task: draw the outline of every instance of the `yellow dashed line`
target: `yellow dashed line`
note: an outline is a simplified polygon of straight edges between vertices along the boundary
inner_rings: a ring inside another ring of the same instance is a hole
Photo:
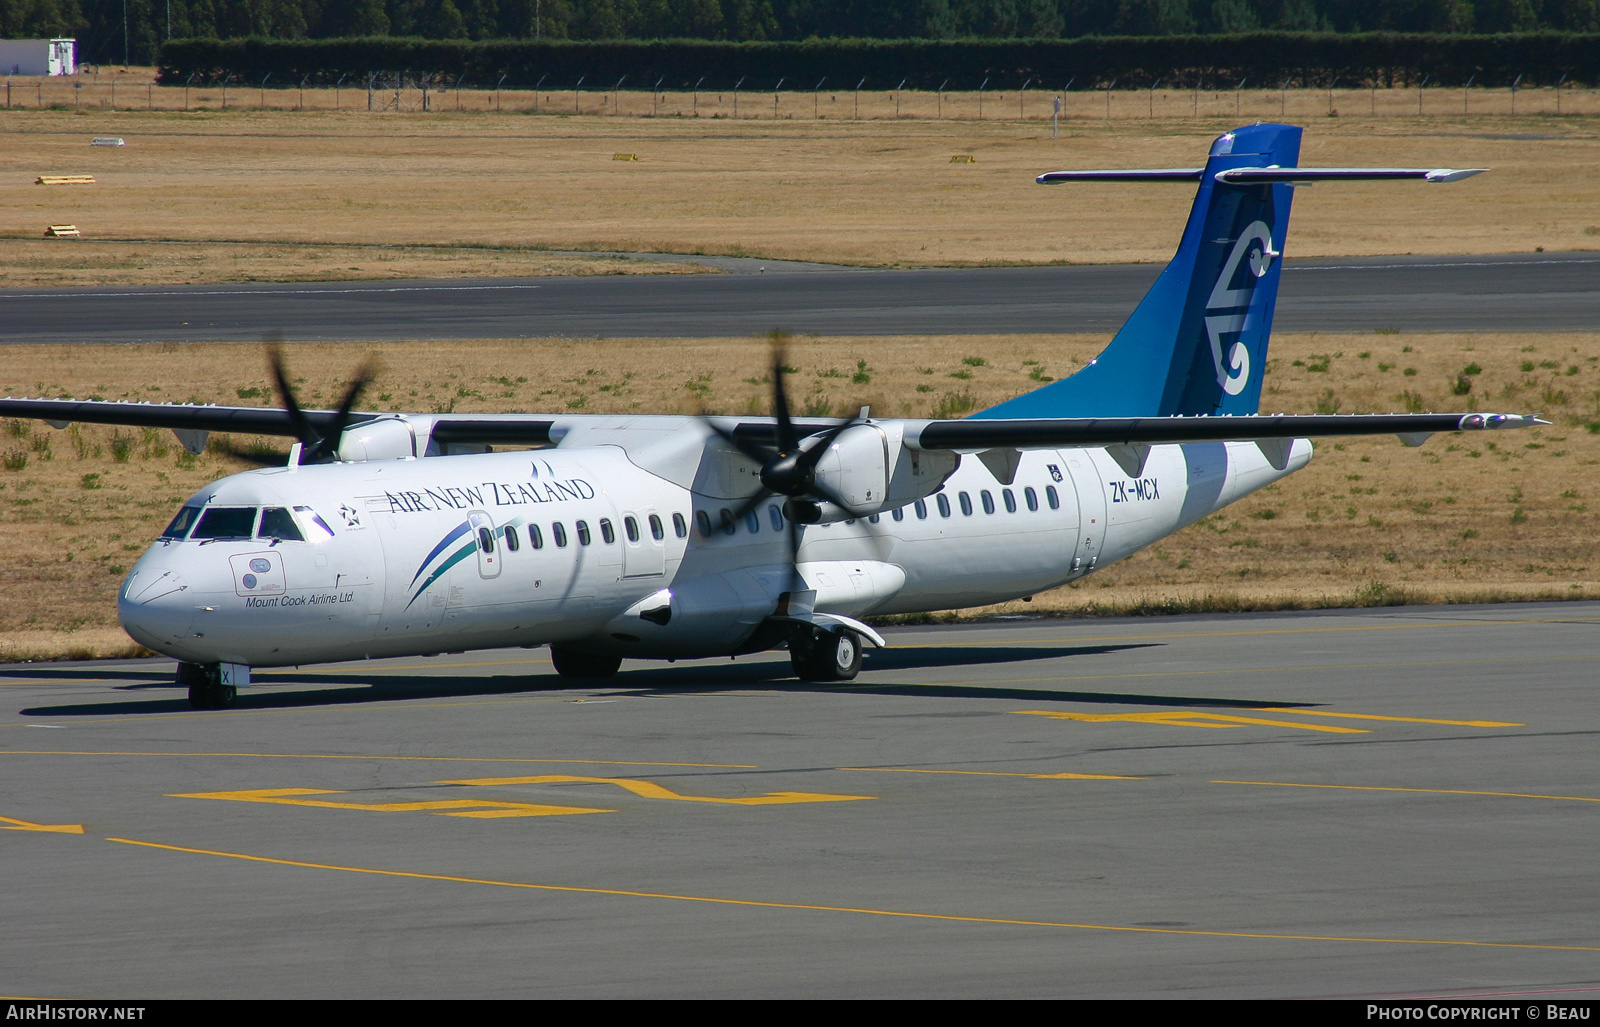
[[[123,756],[148,757],[240,757],[274,759],[381,760],[429,762],[592,764],[601,765],[649,766],[727,769],[760,769],[755,765],[635,761],[544,758],[478,757],[416,756],[337,754],[286,754],[262,753],[98,751],[11,750],[0,750],[0,755],[64,755],[102,757]]]
[[[842,771],[867,772],[885,772],[902,773],[1016,777],[1043,780],[1145,780],[1148,778],[1131,776],[1070,773],[1045,773],[995,772],[907,768],[885,768],[841,767],[834,769]]]
[[[1582,946],[1484,941],[1284,934],[1146,927],[972,916],[799,903],[792,903],[564,885],[541,884],[316,863],[213,850],[200,849],[122,838],[107,838],[111,842],[159,850],[217,857],[284,866],[400,878],[574,894],[600,895],[733,906],[875,916],[918,920],[1143,934],[1284,941],[1302,941],[1386,945],[1420,945],[1570,951],[1600,952],[1600,946]]]
[[[762,796],[737,798],[682,795],[653,782],[635,779],[591,777],[564,775],[539,775],[537,776],[469,779],[438,782],[444,784],[480,786],[500,786],[526,784],[571,783],[593,783],[614,785],[644,798],[742,805],[763,805],[862,800],[876,798],[869,796],[798,792],[771,792]]]
[[[1152,723],[1176,726],[1223,729],[1247,725],[1285,727],[1327,733],[1370,733],[1364,729],[1348,728],[1329,725],[1318,725],[1188,710],[1117,714],[1094,714],[1060,711],[1032,710],[1019,710],[1014,713],[1093,723],[1117,722]]]
[[[1305,709],[1262,707],[1260,712],[1286,713],[1290,714],[1367,720],[1477,727],[1485,728],[1526,726],[1520,723],[1471,720],[1467,721],[1361,714]]]

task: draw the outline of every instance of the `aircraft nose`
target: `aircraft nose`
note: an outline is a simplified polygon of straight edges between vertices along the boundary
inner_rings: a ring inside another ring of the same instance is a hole
[[[189,583],[175,569],[142,563],[128,577],[119,596],[118,607],[119,621],[131,637],[142,645],[155,650],[170,653],[185,640],[195,612],[193,603],[188,595]]]

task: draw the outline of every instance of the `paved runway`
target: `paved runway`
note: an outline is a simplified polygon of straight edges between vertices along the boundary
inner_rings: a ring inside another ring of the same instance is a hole
[[[797,685],[779,656],[669,666],[631,665],[603,687],[559,688],[541,651],[510,650],[271,673],[231,711],[188,711],[161,661],[0,667],[0,814],[13,829],[2,832],[0,994],[15,996],[1009,996],[1548,996],[1585,1001],[1600,994],[1600,882],[1595,873],[1600,602],[1095,621],[1029,621],[896,630],[853,684]]]
[[[1133,265],[868,271],[769,262],[717,260],[733,273],[691,276],[611,276],[399,282],[298,283],[0,291],[0,344],[51,342],[256,341],[274,331],[291,340],[375,340],[425,338],[551,336],[748,336],[776,329],[825,335],[1050,332],[1108,332],[1121,324],[1161,269],[1155,265]],[[1281,330],[1369,331],[1386,327],[1409,331],[1591,331],[1600,329],[1600,254],[1568,253],[1475,257],[1387,257],[1288,261],[1275,324]]]

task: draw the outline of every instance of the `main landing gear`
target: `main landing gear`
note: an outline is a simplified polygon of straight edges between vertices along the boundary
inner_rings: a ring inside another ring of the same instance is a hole
[[[596,654],[578,651],[552,645],[551,650],[552,662],[557,673],[562,677],[586,679],[606,678],[614,676],[620,667],[622,656],[607,654]]]
[[[861,639],[856,633],[845,628],[825,629],[809,624],[795,626],[789,637],[790,658],[794,672],[801,680],[817,682],[853,680],[860,671],[862,660]]]
[[[236,686],[222,683],[220,666],[188,663],[179,663],[175,679],[176,685],[188,687],[188,695],[191,706],[197,709],[222,709],[234,706],[237,694]]]

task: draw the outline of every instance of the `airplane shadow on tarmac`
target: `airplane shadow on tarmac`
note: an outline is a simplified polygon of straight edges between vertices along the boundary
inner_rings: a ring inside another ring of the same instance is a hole
[[[664,698],[690,691],[699,694],[757,689],[796,693],[894,695],[936,698],[1225,708],[1298,707],[1318,704],[1277,700],[1070,691],[1028,687],[996,687],[976,683],[804,682],[794,680],[787,660],[712,664],[699,663],[625,670],[613,679],[580,680],[559,678],[552,674],[455,677],[443,675],[344,671],[262,671],[252,686],[240,692],[235,710],[341,705],[410,700],[578,691],[637,698]],[[1070,647],[950,646],[867,651],[862,671],[878,673],[954,667],[993,667],[1040,660],[1092,656],[1150,647],[1153,643]],[[24,716],[57,717],[190,712],[188,700],[171,681],[151,681],[154,675],[120,670],[96,673],[65,669],[58,671],[30,670],[29,678],[130,680],[136,683],[113,686],[122,691],[169,690],[180,693],[169,697],[29,708],[19,711]],[[306,691],[279,691],[271,686],[298,684],[320,686]]]

